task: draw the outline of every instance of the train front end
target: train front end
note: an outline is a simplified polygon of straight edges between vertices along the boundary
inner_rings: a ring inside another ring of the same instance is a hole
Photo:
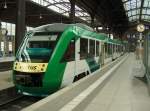
[[[14,63],[13,70],[13,80],[16,87],[19,93],[26,95],[37,96],[45,96],[59,89],[59,85],[55,83],[51,84],[48,83],[48,81],[52,80],[56,77],[47,79],[48,77],[46,74],[48,75],[49,72],[47,71],[49,63],[49,61],[51,57],[58,40],[58,38],[60,35],[60,33],[56,32],[49,32],[42,31],[38,32],[31,32],[27,33],[16,55],[16,59]]]

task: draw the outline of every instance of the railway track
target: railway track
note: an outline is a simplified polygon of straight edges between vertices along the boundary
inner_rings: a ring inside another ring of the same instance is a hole
[[[21,95],[17,93],[14,87],[10,88],[9,88],[2,91],[0,91],[0,111],[19,111],[24,108],[40,100],[41,99],[43,98],[28,96]]]

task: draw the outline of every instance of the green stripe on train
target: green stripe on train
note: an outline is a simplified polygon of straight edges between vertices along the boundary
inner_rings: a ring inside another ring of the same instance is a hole
[[[53,92],[59,89],[61,85],[63,79],[64,73],[66,66],[67,63],[65,61],[64,63],[62,62],[61,61],[64,54],[67,49],[68,45],[72,39],[76,37],[77,38],[78,38],[72,30],[72,28],[68,28],[62,35],[60,40],[59,40],[55,49],[52,55],[48,65],[47,70],[44,77],[43,84],[44,82],[44,87],[46,87],[52,91]]]

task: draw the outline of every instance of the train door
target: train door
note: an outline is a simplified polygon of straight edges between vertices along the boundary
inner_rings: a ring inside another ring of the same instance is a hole
[[[73,82],[75,82],[79,80],[80,78],[78,76],[82,67],[80,67],[81,63],[80,58],[81,51],[80,53],[80,37],[77,41],[76,39],[75,48],[75,66],[74,70],[75,68],[74,78]]]
[[[113,45],[112,43],[110,47],[111,53],[111,57],[113,60]]]
[[[80,37],[77,41],[76,39],[75,48],[75,74],[74,72],[75,76],[76,76],[78,72],[78,66],[80,62],[80,52],[81,54],[80,49]],[[74,81],[76,81],[75,79]]]
[[[100,54],[101,60],[101,65],[104,65],[105,51],[105,47],[103,42],[101,42],[101,50]]]
[[[86,59],[87,61],[88,55],[88,39],[84,38],[80,38],[76,41],[75,45],[76,49],[75,47],[75,75],[74,82],[84,77],[85,76],[90,73],[89,70],[88,65]]]
[[[115,46],[116,45],[112,44],[112,60],[115,60]]]

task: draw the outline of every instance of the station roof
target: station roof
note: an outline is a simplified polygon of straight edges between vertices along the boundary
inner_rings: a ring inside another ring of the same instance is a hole
[[[80,22],[89,23],[91,19],[90,20],[90,15],[94,15],[96,19],[95,21],[98,21],[94,24],[97,25],[101,25],[101,22],[103,26],[112,27],[111,29],[114,31],[121,32],[123,32],[127,27],[128,21],[124,12],[123,11],[123,6],[121,0],[87,0],[76,0],[76,15],[76,22]],[[69,0],[26,0],[26,25],[35,27],[41,25],[50,23],[59,22],[67,23],[71,22],[70,18],[69,17],[68,18],[70,9]],[[16,0],[1,0],[0,3],[0,8],[1,12],[0,13],[0,17],[1,21],[9,22],[11,23],[15,23],[16,19]],[[7,8],[5,8],[5,4],[7,4]],[[57,13],[54,9],[57,9],[58,11]],[[42,16],[42,19],[39,18]]]
[[[136,24],[134,23],[138,23],[142,21],[150,23],[150,0],[74,0],[76,1],[75,12],[76,10],[75,17],[76,15],[75,20],[76,22],[80,22],[88,24],[90,24],[91,20],[91,16],[94,16],[96,21],[94,25],[97,26],[103,26],[108,27],[111,31],[115,33],[122,34],[129,28],[130,24],[131,23]],[[71,19],[69,18],[70,10],[70,1],[72,0],[26,0],[26,25],[33,27],[34,27],[45,24],[61,22],[66,23],[71,23]],[[16,2],[18,0],[0,0],[0,20],[5,22],[14,23],[16,22],[16,11],[17,13]],[[6,5],[7,7],[4,6]]]
[[[93,14],[96,18],[98,20],[105,26],[106,26],[110,27],[112,31],[117,33],[121,33],[125,32],[128,28],[128,19],[125,13],[125,12],[122,1],[120,0],[87,0],[89,1],[85,0],[76,0],[78,5],[83,8],[87,10],[90,14]]]
[[[53,10],[51,9],[54,7],[50,8],[47,8],[47,6],[43,6],[35,2],[33,1],[35,0],[26,0],[26,25],[33,27],[36,27],[40,25],[51,23],[61,23],[59,22],[67,23],[71,23],[71,19],[67,16]],[[0,0],[0,20],[5,22],[14,23],[16,22],[16,15],[15,17],[17,10],[16,6],[17,7],[16,1],[18,0]],[[89,23],[80,18],[76,17],[75,20],[78,22]],[[50,7],[50,3],[49,6]],[[5,6],[6,4],[6,8]]]

